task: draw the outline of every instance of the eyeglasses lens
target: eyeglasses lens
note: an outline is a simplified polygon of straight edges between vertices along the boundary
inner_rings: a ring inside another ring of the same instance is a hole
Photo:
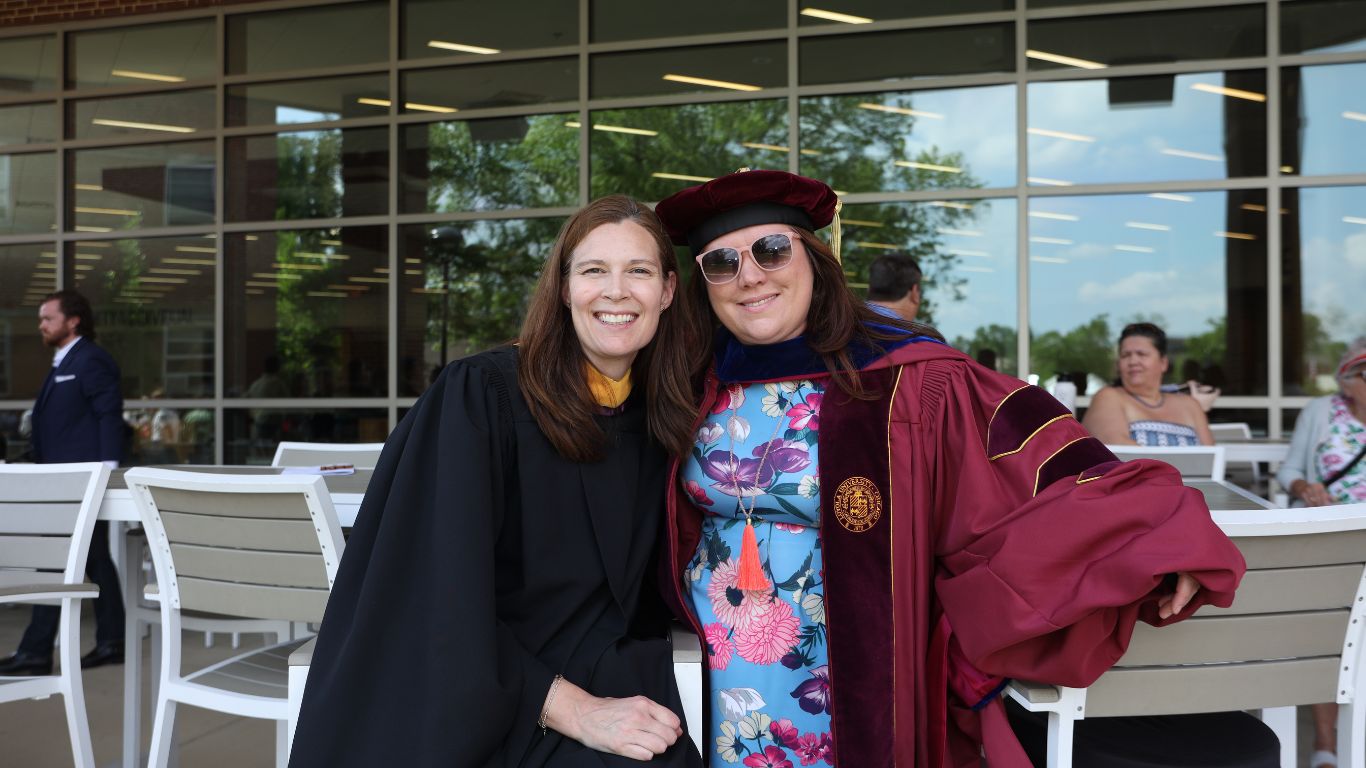
[[[793,246],[790,236],[779,233],[765,236],[755,241],[749,249],[754,262],[764,271],[772,271],[780,269],[789,263],[793,254]],[[723,284],[735,279],[740,270],[742,252],[729,246],[711,250],[701,255],[698,259],[704,278],[709,282],[716,284]]]

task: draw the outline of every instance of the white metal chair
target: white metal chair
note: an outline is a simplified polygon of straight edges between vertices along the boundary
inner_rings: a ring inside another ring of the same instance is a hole
[[[1214,438],[1216,444],[1227,441],[1243,441],[1252,439],[1252,431],[1249,423],[1239,422],[1230,422],[1228,423],[1210,423],[1209,427]],[[1255,461],[1246,462],[1251,468],[1252,479],[1254,483],[1259,482],[1261,477],[1259,464]]]
[[[247,618],[308,622],[320,622],[344,546],[340,527],[323,479],[318,476],[229,475],[134,468],[125,475],[147,532],[158,577],[163,655],[159,673],[158,697],[149,765],[164,768],[169,755],[177,703],[184,703],[237,715],[277,720],[277,766],[287,764],[289,738],[288,657],[305,639],[295,639],[242,654],[206,668],[187,673],[181,671],[181,611],[190,610]]]
[[[1216,521],[1241,549],[1250,568],[1230,609],[1205,607],[1184,622],[1160,630],[1140,623],[1123,658],[1086,690],[1020,682],[1012,683],[1008,694],[1029,711],[1048,713],[1047,766],[1071,766],[1073,729],[1077,720],[1097,717],[1230,711],[1262,708],[1264,719],[1281,741],[1281,766],[1296,766],[1295,706],[1336,700],[1339,704],[1338,764],[1352,768],[1366,768],[1366,707],[1354,701],[1366,692],[1364,640],[1366,636],[1366,503],[1316,508],[1245,511],[1216,515]]]
[[[1106,446],[1121,460],[1146,459],[1153,459],[1170,464],[1178,470],[1183,477],[1196,478],[1208,478],[1220,481],[1224,480],[1226,462],[1223,447],[1217,446],[1164,447],[1117,445]]]
[[[351,464],[358,468],[373,468],[377,462],[385,443],[331,444],[327,443],[293,442],[280,442],[272,462],[272,466],[283,467],[295,467],[320,466],[334,464]]]
[[[57,645],[59,673],[47,676],[0,678],[0,702],[63,696],[74,763],[79,768],[93,768],[94,761],[83,690],[79,653],[80,600],[98,597],[98,586],[84,582],[86,561],[94,523],[109,479],[109,470],[101,462],[92,463],[0,466],[0,603],[58,603],[61,611]]]

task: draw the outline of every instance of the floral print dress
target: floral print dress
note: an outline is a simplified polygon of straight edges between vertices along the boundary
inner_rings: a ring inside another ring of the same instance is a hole
[[[1337,395],[1331,399],[1329,423],[1329,437],[1316,448],[1315,459],[1320,481],[1330,477],[1351,461],[1366,444],[1366,426],[1354,417],[1349,404],[1343,396]],[[1350,472],[1327,489],[1336,503],[1351,503],[1366,502],[1366,459],[1362,459]]]
[[[755,768],[833,765],[819,514],[817,436],[824,383],[796,379],[788,382],[724,386],[696,437],[696,444],[680,478],[693,502],[704,514],[701,540],[683,578],[707,648],[711,686],[710,765]],[[768,591],[736,589],[745,514],[750,505],[764,571],[773,588]]]

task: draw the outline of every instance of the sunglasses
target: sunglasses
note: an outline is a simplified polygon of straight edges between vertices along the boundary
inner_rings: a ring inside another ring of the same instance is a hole
[[[741,269],[742,257],[742,250],[723,246],[697,255],[696,260],[706,281],[712,284],[726,284],[736,279]],[[793,255],[793,241],[790,235],[783,233],[776,233],[764,236],[753,242],[747,250],[755,264],[761,269],[767,271],[775,271],[781,269],[789,264]]]

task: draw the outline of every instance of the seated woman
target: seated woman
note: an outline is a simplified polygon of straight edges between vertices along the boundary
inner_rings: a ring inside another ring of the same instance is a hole
[[[1162,391],[1162,380],[1169,367],[1166,335],[1161,328],[1150,323],[1134,323],[1125,327],[1120,335],[1118,368],[1120,377],[1118,385],[1103,388],[1093,397],[1082,424],[1094,435],[1107,445],[1176,446],[1214,445],[1214,441],[1204,410],[1196,398],[1185,394]]]
[[[1277,480],[1294,500],[1292,506],[1318,506],[1366,502],[1366,336],[1352,343],[1340,363],[1337,375],[1339,393],[1311,400],[1298,416],[1286,460],[1279,469]],[[1312,768],[1336,765],[1336,734],[1337,704],[1326,703],[1314,705],[1315,750],[1310,762]]]
[[[678,267],[664,228],[649,208],[621,195],[593,201],[565,223],[532,294],[519,342],[449,364],[390,436],[373,475],[328,604],[312,663],[293,749],[293,768],[363,766],[442,766],[592,768],[630,765],[699,766],[700,756],[684,733],[664,610],[650,576],[663,512],[667,452],[684,454],[692,439],[686,325],[673,301]]]

